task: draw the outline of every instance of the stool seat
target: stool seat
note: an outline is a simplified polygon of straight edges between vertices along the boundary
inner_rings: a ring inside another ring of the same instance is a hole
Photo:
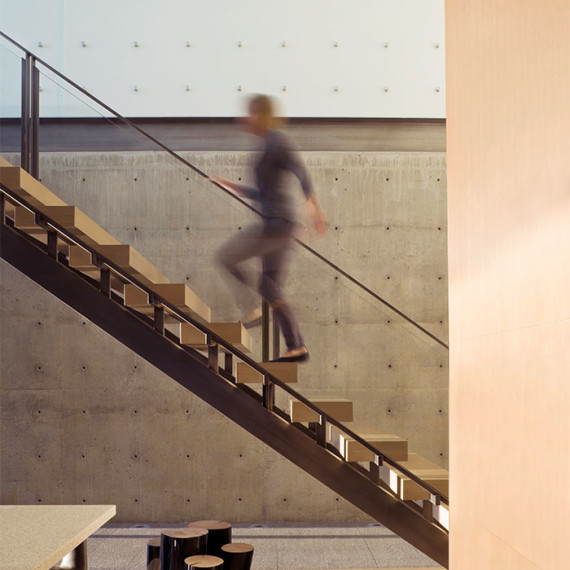
[[[226,544],[231,543],[232,539],[232,528],[231,524],[225,521],[213,520],[203,520],[190,523],[187,528],[204,528],[208,530],[208,541],[206,554],[214,556],[221,556],[221,547]]]
[[[221,558],[215,556],[205,555],[195,556],[189,557],[185,559],[185,570],[203,569],[216,570],[223,570],[223,566],[224,562]]]
[[[147,570],[151,567],[151,563],[156,560],[159,564],[160,558],[160,545],[161,541],[160,537],[156,537],[151,539],[147,543]]]
[[[221,550],[221,554],[224,561],[224,570],[250,570],[253,558],[254,548],[251,544],[243,543],[233,543],[222,546]]]
[[[160,556],[161,566],[161,570],[184,570],[184,560],[189,557],[206,554],[208,537],[208,530],[204,528],[179,528],[177,529],[169,529],[162,531],[161,536]]]

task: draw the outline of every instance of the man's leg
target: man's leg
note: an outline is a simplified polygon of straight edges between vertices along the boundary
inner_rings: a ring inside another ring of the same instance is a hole
[[[284,337],[288,352],[293,351],[302,354],[306,352],[303,338],[300,331],[298,323],[290,306],[285,299],[282,291],[291,250],[291,241],[289,235],[287,237],[276,242],[276,249],[263,256],[263,271],[260,291],[263,297],[269,302]]]

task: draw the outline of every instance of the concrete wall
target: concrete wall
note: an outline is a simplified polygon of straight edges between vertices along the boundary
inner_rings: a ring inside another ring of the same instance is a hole
[[[117,503],[119,520],[181,520],[199,517],[221,517],[236,520],[338,520],[362,518],[362,514],[211,409],[8,266],[2,265],[2,501]],[[304,236],[312,246],[442,338],[446,338],[447,321],[446,236],[446,166],[444,153],[307,152],[303,154],[332,225],[328,235],[318,240],[307,231]],[[287,288],[314,358],[301,371],[299,390],[308,396],[322,394],[354,399],[356,421],[381,425],[386,431],[408,437],[411,449],[447,466],[447,352],[304,252],[296,252]],[[242,207],[158,152],[42,154],[42,181],[68,202],[79,206],[120,240],[135,246],[174,281],[186,282],[212,307],[215,320],[238,320],[240,313],[228,294],[228,286],[211,262],[214,251],[226,238],[254,219]],[[185,154],[204,171],[247,181],[252,154],[247,152],[197,152]]]
[[[567,568],[570,557],[570,485],[570,295],[570,160],[570,4],[565,0],[533,2],[481,0],[466,7],[461,0],[448,0],[448,99],[450,320],[451,484],[451,569],[556,570]]]
[[[236,116],[245,112],[239,95],[260,92],[281,96],[288,116],[367,117],[445,117],[445,49],[443,0],[400,0],[396,2],[365,0],[350,3],[343,0],[288,0],[286,4],[265,0],[211,0],[191,3],[187,0],[121,0],[120,7],[115,0],[27,0],[23,2],[0,0],[2,29],[40,57],[124,115],[141,117]],[[42,79],[42,116],[92,117],[93,111],[76,98],[67,95],[47,73]],[[12,56],[0,39],[0,62],[5,76],[0,88],[0,116],[19,116],[19,82],[5,79],[19,70],[11,65]]]

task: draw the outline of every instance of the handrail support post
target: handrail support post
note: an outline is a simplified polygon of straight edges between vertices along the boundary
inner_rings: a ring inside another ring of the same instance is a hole
[[[269,303],[263,298],[262,305],[262,324],[262,361],[265,362],[269,361],[269,314],[270,310],[269,307]]]
[[[326,447],[327,436],[327,419],[325,415],[321,414],[318,421],[315,426],[316,440],[318,445],[322,447]]]
[[[48,229],[47,234],[47,249],[48,255],[56,260],[58,259],[58,233],[52,229]]]
[[[39,70],[36,66],[36,60],[32,56],[31,61],[31,93],[30,110],[31,114],[30,145],[31,158],[30,165],[30,174],[35,178],[39,178],[39,133],[40,111],[39,105],[40,97],[40,75]]]
[[[159,333],[163,337],[165,333],[165,312],[163,307],[155,305],[154,308],[154,327],[155,331]]]
[[[21,137],[20,160],[20,167],[29,172],[30,166],[29,162],[30,154],[30,149],[29,145],[30,139],[30,72],[31,56],[28,54],[22,58],[21,75]]]
[[[274,407],[275,399],[275,386],[268,374],[267,376],[265,374],[263,382],[263,391],[262,396],[263,406],[270,411],[272,411]]]
[[[208,367],[212,370],[217,374],[219,371],[219,350],[218,345],[215,341],[214,343],[208,334]]]

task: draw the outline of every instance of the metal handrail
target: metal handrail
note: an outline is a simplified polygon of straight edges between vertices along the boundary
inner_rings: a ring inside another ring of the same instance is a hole
[[[426,490],[433,498],[436,504],[439,500],[445,504],[450,504],[446,496],[371,444],[338,421],[327,414],[312,402],[275,376],[269,372],[261,365],[227,341],[210,330],[207,325],[190,316],[155,292],[151,287],[143,283],[83,240],[73,235],[63,226],[44,213],[40,209],[5,186],[0,184],[1,191],[13,201],[22,205],[34,213],[37,220],[47,224],[67,241],[78,245],[96,257],[98,263],[106,265],[124,280],[133,284],[148,294],[154,305],[159,304],[165,307],[182,322],[188,323],[207,335],[209,342],[220,346],[270,380],[270,383],[279,387],[291,396],[305,405],[319,416],[321,425],[328,423],[335,426],[370,451],[379,458],[379,464],[386,462],[408,478]],[[4,225],[5,221],[3,215],[0,224]],[[348,463],[345,459],[341,457],[344,462]]]
[[[0,30],[1,36],[23,51],[29,56],[77,90],[130,127],[152,142],[167,153],[205,179],[210,178],[207,174],[160,141],[96,97],[20,44]],[[371,289],[310,246],[298,238],[295,238],[295,242],[304,249],[347,279],[363,291],[369,295],[444,348],[449,349],[448,344]],[[219,184],[210,180],[212,184],[253,212],[261,216],[261,212],[244,200]]]

